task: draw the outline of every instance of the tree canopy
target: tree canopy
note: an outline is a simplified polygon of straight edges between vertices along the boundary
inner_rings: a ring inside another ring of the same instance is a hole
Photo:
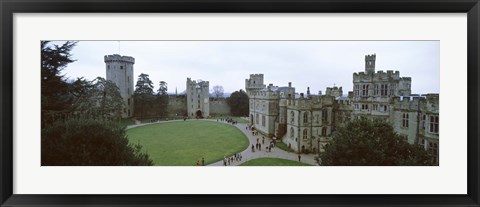
[[[135,94],[153,94],[153,83],[150,79],[148,74],[141,73],[138,78],[135,88]]]
[[[393,127],[388,123],[382,120],[378,119],[371,120],[366,118],[361,118],[352,121],[341,127],[334,133],[331,140],[325,147],[325,151],[320,155],[321,161],[321,165],[344,166],[396,166],[400,165],[413,166],[433,165],[432,157],[419,145],[411,145],[401,136],[395,133]]]
[[[70,93],[70,85],[66,82],[64,77],[61,73],[64,68],[70,63],[74,62],[70,53],[73,48],[76,44],[76,42],[68,41],[61,45],[52,44],[48,41],[41,41],[41,106],[42,126],[44,126],[55,119],[55,117],[64,116],[64,114],[69,113],[72,100],[72,97]]]
[[[231,114],[235,116],[248,116],[249,110],[249,100],[248,95],[242,90],[241,90],[233,92],[229,98],[227,98],[227,102],[230,107]]]
[[[141,151],[141,146],[137,144],[131,144],[125,134],[124,128],[108,120],[81,118],[70,118],[70,119],[57,121],[42,130],[41,151],[42,158],[41,162],[43,166],[139,166],[146,166],[153,165],[153,161],[149,157],[149,155]]]

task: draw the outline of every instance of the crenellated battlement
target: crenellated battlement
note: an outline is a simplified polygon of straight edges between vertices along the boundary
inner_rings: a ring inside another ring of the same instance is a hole
[[[135,59],[133,57],[127,56],[123,56],[116,54],[112,55],[105,55],[104,58],[104,62],[116,62],[114,61],[121,62],[126,62],[134,64],[135,63]]]
[[[356,82],[367,81],[386,80],[395,80],[408,79],[412,79],[409,77],[400,77],[400,72],[398,71],[389,70],[385,71],[379,70],[379,71],[372,73],[358,72],[353,73],[353,81]]]
[[[407,97],[394,97],[392,100],[393,105],[396,110],[419,111],[417,110],[426,111],[437,112],[438,114],[439,99],[439,95],[437,94],[426,94],[426,95]]]
[[[326,96],[328,95],[322,96],[316,96],[308,98],[305,98],[301,92],[300,97],[300,98],[292,100],[287,99],[288,106],[291,108],[321,108],[321,107],[334,104],[336,100],[334,96]]]
[[[209,81],[203,81],[199,80],[197,83],[197,80],[192,80],[191,78],[187,78],[187,84],[190,85],[204,87],[209,87]]]
[[[249,97],[253,98],[262,99],[279,99],[280,97],[278,92],[276,91],[259,90],[257,91],[249,91],[248,93]]]

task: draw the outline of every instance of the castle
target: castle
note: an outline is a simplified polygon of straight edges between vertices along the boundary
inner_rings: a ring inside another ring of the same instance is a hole
[[[349,91],[347,96],[344,96],[342,87],[327,87],[326,93],[311,94],[308,87],[306,93],[297,94],[290,81],[287,86],[279,87],[272,84],[265,85],[263,74],[251,74],[249,78],[245,80],[245,88],[249,98],[249,122],[258,131],[266,136],[279,138],[292,149],[297,152],[307,153],[312,152],[322,152],[337,127],[359,117],[380,118],[390,122],[397,133],[402,136],[411,144],[420,145],[432,153],[438,163],[439,145],[439,94],[416,95],[411,93],[411,77],[401,77],[399,71],[375,71],[376,54],[365,56],[365,71],[353,73],[353,91]],[[211,102],[209,95],[209,81],[197,81],[187,78],[185,95],[170,95],[168,107],[169,115],[180,116],[186,115],[191,118],[205,118],[213,115],[228,114],[229,108],[224,99]],[[132,96],[134,91],[133,72],[134,57],[115,55],[105,55],[107,79],[113,81],[117,86],[124,101],[124,107],[122,117],[129,117],[133,115],[134,104]]]
[[[249,97],[250,108],[249,117],[250,123],[261,133],[267,136],[279,138],[294,151],[303,153],[323,151],[324,145],[328,142],[336,128],[357,117],[380,118],[392,123],[394,130],[411,144],[422,145],[426,150],[430,151],[438,163],[439,133],[439,94],[411,95],[411,77],[400,77],[399,71],[375,71],[376,54],[365,56],[365,72],[353,73],[353,91],[348,92],[348,96],[343,96],[342,87],[328,87],[324,96],[320,92],[314,96],[307,87],[307,93],[296,94],[295,89],[290,83],[284,87],[273,86],[273,84],[265,85],[263,79],[263,74],[251,74],[249,79],[245,79],[245,88]]]

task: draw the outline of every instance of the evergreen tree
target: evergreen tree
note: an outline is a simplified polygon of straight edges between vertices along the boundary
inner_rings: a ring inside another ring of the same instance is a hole
[[[169,97],[167,92],[168,90],[168,84],[164,81],[160,81],[159,84],[159,88],[157,92],[157,98],[156,102],[159,115],[163,117],[168,115],[168,109]]]
[[[64,77],[61,73],[64,68],[70,63],[74,62],[71,56],[71,51],[76,44],[76,42],[68,41],[61,45],[52,44],[48,41],[41,41],[41,113],[42,127],[43,127],[52,122],[59,117],[64,117],[69,113],[72,100],[72,96],[69,92],[70,88]]]
[[[149,75],[147,74],[141,73],[138,78],[135,88],[134,97],[135,105],[134,103],[135,110],[135,114],[141,118],[143,118],[147,113],[146,109],[154,107],[153,106],[153,105],[155,98],[153,95],[153,82],[149,79]]]

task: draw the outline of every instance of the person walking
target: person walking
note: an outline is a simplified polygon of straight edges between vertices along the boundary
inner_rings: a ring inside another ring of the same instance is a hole
[[[200,166],[200,161],[198,159],[196,165],[199,166]]]
[[[258,145],[259,151],[261,151],[261,144],[259,142]]]
[[[252,152],[255,152],[253,143],[251,147]]]
[[[301,160],[301,155],[299,153],[298,158],[299,163]]]
[[[265,141],[265,137],[262,136],[262,143],[263,145]]]
[[[203,157],[202,158],[202,164],[201,162],[202,166],[205,166],[205,161]]]

